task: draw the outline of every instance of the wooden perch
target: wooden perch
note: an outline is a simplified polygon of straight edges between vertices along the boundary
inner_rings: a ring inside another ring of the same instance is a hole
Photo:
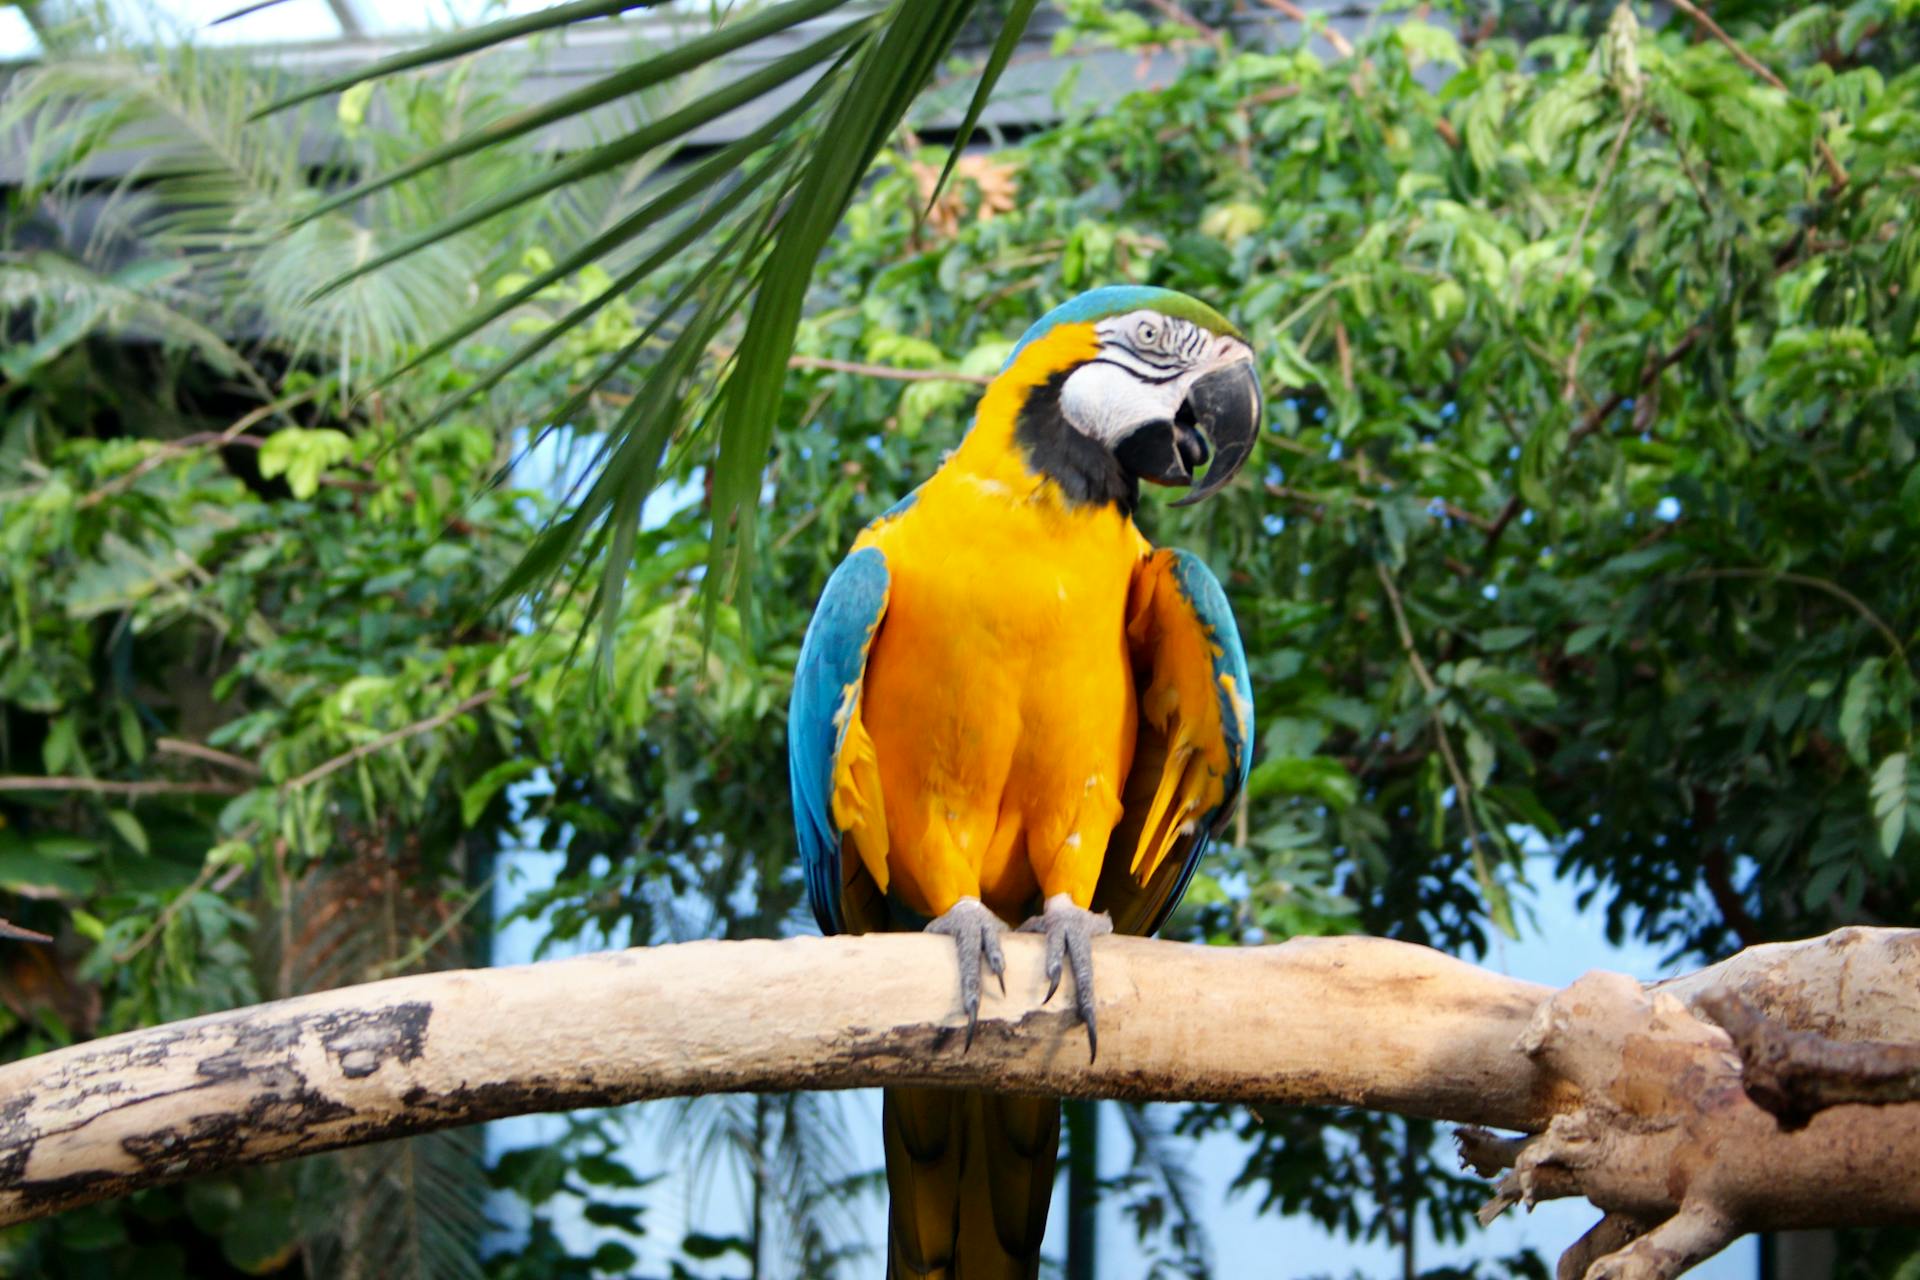
[[[1832,1106],[1791,1132],[1747,1099],[1727,1033],[1687,1011],[1704,994],[1733,992],[1760,1015],[1837,1040],[1920,1041],[1920,931],[1848,930],[1810,943],[1761,948],[1652,992],[1616,975],[1591,975],[1563,993],[1486,972],[1424,948],[1376,939],[1310,939],[1237,950],[1114,937],[1096,945],[1101,1056],[1089,1064],[1084,1030],[1044,994],[1039,938],[1007,936],[1007,996],[989,988],[973,1048],[963,1051],[954,954],[946,940],[919,935],[695,944],[630,950],[528,966],[411,976],[105,1038],[0,1068],[0,1225],[191,1175],[516,1114],[716,1091],[854,1087],[898,1083],[973,1085],[1071,1096],[1348,1105],[1524,1131],[1523,1140],[1468,1134],[1468,1155],[1505,1176],[1495,1203],[1568,1194],[1589,1196],[1608,1216],[1563,1264],[1563,1276],[1670,1276],[1744,1230],[1920,1220],[1920,1182],[1884,1174],[1920,1163],[1920,1105]]]

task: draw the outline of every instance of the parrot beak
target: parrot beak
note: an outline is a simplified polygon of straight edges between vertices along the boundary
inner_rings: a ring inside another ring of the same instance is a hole
[[[1186,506],[1198,503],[1226,486],[1245,463],[1257,441],[1263,417],[1263,399],[1259,378],[1250,356],[1212,371],[1195,382],[1175,421],[1174,434],[1183,460],[1191,455],[1182,432],[1203,437],[1192,446],[1199,452],[1195,466],[1206,460],[1206,443],[1210,443],[1215,457],[1200,487],[1172,505]]]
[[[1195,382],[1172,422],[1151,422],[1133,431],[1115,447],[1114,454],[1123,467],[1141,480],[1160,485],[1183,487],[1192,485],[1194,472],[1214,459],[1201,488],[1173,505],[1180,506],[1194,504],[1223,488],[1247,459],[1257,438],[1262,417],[1262,402],[1258,380],[1250,359],[1242,359],[1208,373]]]

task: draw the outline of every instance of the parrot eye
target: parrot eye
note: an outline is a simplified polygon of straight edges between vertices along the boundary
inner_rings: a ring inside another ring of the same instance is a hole
[[[1139,333],[1139,338],[1144,345],[1151,346],[1156,343],[1159,335],[1157,328],[1150,322],[1142,324]]]

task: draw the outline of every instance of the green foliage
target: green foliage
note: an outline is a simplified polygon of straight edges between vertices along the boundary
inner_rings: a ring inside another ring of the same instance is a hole
[[[1276,421],[1260,474],[1195,512],[1148,511],[1154,537],[1202,550],[1228,582],[1252,658],[1264,736],[1245,834],[1203,869],[1174,928],[1230,942],[1357,927],[1475,953],[1510,899],[1523,914],[1525,850],[1550,851],[1556,871],[1581,878],[1610,929],[1710,959],[1746,942],[1913,916],[1912,663],[1920,604],[1897,550],[1910,530],[1916,384],[1913,174],[1900,152],[1920,105],[1920,80],[1875,43],[1855,63],[1747,28],[1742,37],[1790,83],[1783,95],[1686,29],[1638,33],[1631,60],[1586,40],[1461,42],[1411,19],[1382,29],[1351,63],[1306,50],[1208,52],[1169,90],[1125,98],[997,157],[1019,185],[1013,209],[931,240],[914,220],[914,154],[894,153],[820,272],[801,352],[856,361],[876,350],[946,353],[948,366],[1088,284],[1127,279],[1185,289],[1222,306],[1266,353]],[[806,600],[857,524],[910,487],[952,440],[912,412],[909,393],[801,373],[790,377],[787,421],[815,424],[775,451],[773,512],[817,554]],[[1325,1187],[1325,1159],[1279,1143],[1286,1177]],[[819,494],[852,487],[855,521],[822,520]],[[868,429],[827,435],[838,412],[875,425]],[[1839,186],[1818,152],[1823,139],[1849,180]],[[1444,1186],[1422,1149],[1418,1183]],[[1319,1207],[1354,1232],[1385,1230]],[[1364,1146],[1372,1122],[1340,1122]]]
[[[1920,519],[1915,337],[1920,275],[1911,153],[1920,87],[1898,5],[1715,9],[1787,93],[1682,27],[1635,30],[1583,5],[1494,27],[1383,18],[1356,54],[1190,43],[1191,68],[1167,88],[1100,104],[969,168],[892,130],[967,5],[894,6],[817,53],[822,87],[739,144],[626,189],[465,219],[483,192],[547,190],[523,142],[463,151],[460,139],[515,118],[465,72],[400,79],[341,102],[340,131],[365,172],[392,171],[412,152],[376,118],[458,158],[333,210],[262,148],[199,148],[133,220],[136,268],[17,254],[0,263],[0,297],[33,320],[0,376],[0,759],[6,772],[81,780],[0,799],[0,914],[61,935],[30,999],[5,999],[0,1044],[8,1054],[311,986],[456,961],[487,908],[494,850],[522,836],[561,856],[557,882],[521,907],[558,944],[772,935],[810,928],[791,851],[780,708],[811,602],[857,530],[926,475],[963,430],[974,385],[865,378],[823,361],[990,374],[1034,315],[1088,285],[1133,280],[1189,290],[1235,318],[1262,352],[1275,427],[1237,485],[1192,511],[1148,504],[1149,533],[1204,554],[1226,582],[1251,653],[1262,739],[1245,819],[1197,878],[1170,932],[1223,945],[1358,928],[1474,954],[1529,902],[1524,872],[1572,875],[1611,930],[1701,957],[1857,920],[1911,920],[1920,847],[1912,654],[1920,601],[1901,554]],[[1355,1238],[1396,1241],[1416,1215],[1452,1239],[1474,1193],[1433,1160],[1431,1127],[1392,1119],[1191,1109],[1182,1132],[1238,1131],[1249,1151],[1242,1183],[1274,1211],[1305,1212]],[[809,1101],[737,1099],[683,1121],[740,1160],[771,1207],[748,1234],[680,1240],[679,1275],[719,1274],[786,1241],[824,1274],[846,1258],[834,1210],[872,1180],[831,1148],[841,1122]],[[210,1248],[238,1268],[320,1245],[292,1184],[268,1170],[12,1233],[13,1256],[127,1268],[153,1250]],[[648,1189],[599,1131],[500,1161],[493,1178],[535,1208],[526,1251],[488,1263],[498,1276],[616,1272],[630,1266]],[[1171,1275],[1204,1253],[1199,1220],[1146,1129],[1120,1193]],[[131,89],[123,66],[105,119],[238,122],[265,98]],[[34,198],[118,130],[69,133],[35,112],[108,83],[51,70],[16,117],[52,131]],[[309,216],[297,242],[239,236],[231,259],[183,273],[190,235],[239,229],[261,194]],[[1186,40],[1150,14],[1074,5],[1066,42]],[[406,303],[448,270],[482,300],[446,334]],[[556,475],[552,495],[489,485],[528,446],[527,423],[562,423],[522,466]],[[568,1251],[555,1222],[588,1205],[616,1232],[592,1259]],[[301,314],[329,278],[425,236],[439,253],[367,271]],[[239,356],[204,338],[250,307],[269,336]],[[672,138],[694,99],[660,94],[635,126]],[[744,576],[736,607],[703,593],[713,565]],[[356,910],[407,921],[393,937],[346,929]],[[534,610],[500,595],[500,584],[558,583]],[[732,555],[744,502],[762,524],[751,558]],[[804,212],[770,231],[762,199]],[[616,578],[570,588],[610,554]]]
[[[874,13],[844,13],[848,0],[788,0],[721,19],[714,31],[616,71],[566,97],[475,130],[425,151],[318,205],[313,216],[336,213],[356,200],[467,157],[498,152],[503,142],[635,92],[718,70],[730,53],[832,15],[824,31],[802,31],[797,48],[750,71],[723,74],[717,85],[670,114],[584,148],[553,168],[443,216],[438,223],[352,265],[334,289],[419,253],[441,251],[488,218],[520,210],[566,186],[655,155],[729,112],[752,106],[770,111],[769,134],[746,139],[744,153],[773,138],[832,137],[833,146],[777,147],[744,176],[730,163],[704,165],[582,250],[582,260],[608,259],[656,234],[682,237],[677,249],[648,257],[587,304],[588,313],[624,299],[634,285],[659,285],[675,252],[698,244],[705,256],[632,344],[606,356],[597,378],[612,376],[671,317],[679,331],[668,353],[646,370],[641,391],[611,428],[598,479],[522,561],[507,586],[512,593],[552,585],[582,544],[610,551],[598,594],[608,605],[605,641],[639,526],[640,496],[655,485],[669,436],[711,421],[718,432],[711,484],[718,512],[709,560],[722,596],[753,566],[760,475],[812,269],[879,153],[976,7],[977,0],[895,0]],[[286,106],[372,79],[645,6],[648,0],[608,3],[585,0],[461,33],[287,96]],[[1016,0],[1006,8],[959,133],[965,142],[1036,5]],[[695,359],[745,310],[737,358],[708,364]],[[566,321],[528,342],[505,365],[515,368],[569,326]],[[803,86],[796,102],[784,109],[767,106]]]
[[[470,378],[445,360],[390,395],[355,403],[372,365],[425,340],[421,308],[458,291],[418,257],[312,305],[306,296],[378,242],[539,161],[523,152],[482,156],[377,203],[370,225],[335,216],[277,237],[260,204],[299,209],[317,195],[242,123],[272,87],[235,59],[146,50],[59,59],[17,81],[0,115],[34,130],[36,166],[7,223],[8,232],[59,247],[0,258],[6,312],[31,340],[7,350],[0,390],[0,600],[0,772],[52,775],[46,790],[8,794],[0,813],[0,882],[61,936],[57,951],[17,953],[1,982],[0,1036],[12,1056],[127,1027],[472,959],[490,907],[493,850],[512,819],[506,787],[540,766],[569,786],[625,788],[630,743],[669,658],[682,677],[703,652],[682,591],[637,596],[627,649],[605,676],[568,665],[589,609],[559,606],[539,633],[487,599],[551,508],[544,496],[485,489],[523,439],[524,408],[503,395],[422,430],[424,413]],[[182,1221],[164,1259],[141,1230],[85,1234],[83,1219],[11,1232],[10,1257],[57,1274],[475,1274],[481,1234],[479,1150],[469,1135],[442,1135],[157,1194],[153,1213]],[[501,104],[461,73],[380,91],[380,112],[415,138],[498,114]],[[163,177],[113,194],[117,241],[65,235],[88,156],[137,145],[160,155]],[[578,221],[557,205],[546,218],[490,225],[446,251],[465,291]],[[404,136],[367,127],[364,101],[341,113],[353,162],[377,164]],[[515,388],[538,400],[563,369],[530,370]],[[237,321],[256,336],[243,355],[212,336]],[[105,270],[124,251],[140,265]],[[233,1200],[247,1212],[200,1211]]]

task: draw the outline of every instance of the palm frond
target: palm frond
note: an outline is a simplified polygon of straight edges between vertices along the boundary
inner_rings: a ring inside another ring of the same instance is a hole
[[[523,16],[505,19],[449,35],[416,50],[405,51],[318,82],[261,107],[254,118],[263,117],[370,80],[382,78],[494,48],[532,36],[549,33],[566,26],[614,16],[636,9],[656,7],[666,0],[576,0]],[[256,6],[221,18],[224,22],[253,11]]]
[[[702,68],[753,43],[828,12],[846,0],[790,0],[674,48],[566,94],[518,112],[427,151],[389,171],[366,180],[322,202],[307,217],[318,216],[441,165],[502,144],[555,123],[579,118],[602,105],[649,90],[677,77]],[[643,143],[641,151],[654,149]]]
[[[1006,20],[982,70],[981,76],[956,135],[956,141],[928,199],[929,208],[936,202],[952,177],[967,140],[977,126],[995,86],[1011,59],[1037,6],[1038,0],[1012,0]]]
[[[755,510],[786,369],[812,268],[874,160],[931,77],[979,0],[894,0],[877,10],[845,0],[787,0],[726,17],[715,31],[618,71],[556,102],[518,113],[428,150],[319,205],[316,214],[394,188],[645,87],[667,85],[776,39],[806,31],[801,46],[745,72],[717,77],[723,87],[666,115],[580,150],[549,170],[489,197],[363,263],[335,285],[455,238],[476,225],[614,168],[667,152],[725,115],[751,107],[772,119],[673,182],[514,294],[479,306],[428,348],[437,355],[590,262],[616,262],[639,249],[634,266],[608,270],[616,284],[556,321],[551,331],[507,357],[499,376],[606,304],[651,288],[670,269],[679,283],[638,338],[587,380],[589,395],[629,359],[653,357],[600,455],[599,475],[569,514],[545,531],[507,582],[508,592],[544,587],[583,545],[609,553],[597,595],[603,614],[617,609],[625,556],[668,441],[715,428],[710,602],[741,585],[754,550]],[[283,105],[639,6],[576,2],[449,37],[293,94]],[[1015,0],[983,71],[954,150],[959,153],[1035,7],[1033,0]],[[733,356],[705,358],[743,307],[746,323]],[[570,423],[584,399],[578,394],[548,420]],[[677,260],[702,243],[712,245],[690,269]],[[742,165],[760,185],[732,185]],[[723,212],[693,210],[702,199],[726,204]],[[751,158],[770,144],[778,154],[755,165]]]
[[[614,300],[628,295],[637,283],[738,211],[734,204],[750,194],[754,185],[774,172],[771,164],[758,165],[739,176],[751,158],[771,145],[818,97],[817,85],[761,126],[693,166],[663,191],[563,256],[515,290],[472,312],[389,375],[396,377],[440,356],[557,283],[637,240],[695,199],[731,178],[723,199],[710,200],[708,208],[642,260],[640,268],[622,274],[614,284],[553,325],[491,370],[462,399],[486,393],[506,374]]]
[[[738,1202],[759,1209],[761,1221],[749,1224],[748,1236],[759,1243],[762,1258],[847,1257],[863,1237],[865,1211],[859,1197],[879,1191],[879,1171],[863,1167],[848,1136],[864,1118],[847,1114],[855,1095],[801,1092],[780,1094],[722,1094],[671,1100],[641,1113],[663,1115],[660,1136],[663,1148],[678,1152],[691,1179],[695,1211],[710,1194],[714,1177],[729,1178]]]
[[[1122,1206],[1134,1217],[1144,1239],[1151,1224],[1163,1228],[1182,1261],[1189,1264],[1182,1273],[1206,1274],[1209,1243],[1203,1220],[1198,1211],[1198,1182],[1184,1154],[1179,1151],[1173,1130],[1156,1121],[1153,1104],[1114,1103],[1133,1145],[1130,1171],[1120,1179],[1119,1191],[1133,1193],[1133,1201]]]
[[[305,1202],[326,1205],[326,1214],[307,1225],[300,1242],[307,1275],[392,1280],[480,1280],[486,1271],[479,1261],[479,1243],[487,1230],[481,1130],[457,1129],[342,1151],[307,1161],[297,1174]]]
[[[456,209],[473,206],[472,192],[520,185],[546,162],[522,148],[491,148],[483,155],[437,166],[432,179],[361,202],[357,221],[340,212],[308,217],[289,231],[286,220],[322,202],[298,150],[306,131],[297,114],[260,128],[247,121],[276,91],[277,80],[238,55],[181,45],[121,47],[105,37],[105,49],[58,55],[16,79],[0,109],[0,132],[16,128],[28,141],[23,188],[57,214],[69,192],[92,191],[91,176],[122,170],[77,257],[115,263],[129,256],[173,266],[173,291],[197,298],[194,315],[231,333],[258,334],[299,363],[311,359],[334,368],[344,392],[402,352],[416,350],[442,329],[448,300],[465,298],[503,263],[503,246],[537,238],[547,208],[535,204],[528,219],[444,235],[401,264],[389,249]],[[390,85],[387,101],[413,138],[438,143],[490,125],[513,111],[498,77],[451,76],[432,84]],[[342,122],[344,154],[399,152],[389,136]],[[312,295],[346,271],[353,280],[319,301]],[[379,271],[363,269],[376,260],[393,263]]]
[[[408,239],[387,252],[349,271],[326,287],[331,289],[527,204],[575,182],[636,161],[799,77],[861,36],[868,24],[850,24],[702,99],[612,141],[587,150]],[[379,189],[389,184],[376,180],[369,189]]]
[[[282,135],[245,126],[250,108],[264,96],[260,74],[239,59],[184,46],[163,48],[117,48],[51,58],[15,80],[0,111],[0,128],[28,138],[21,185],[27,198],[56,197],[99,172],[120,169],[104,223],[117,237],[168,252],[201,252],[197,272],[215,297],[226,279],[243,277],[248,253],[274,235],[279,211],[305,186],[296,152]],[[297,137],[301,121],[291,117],[282,127]]]
[[[474,276],[474,247],[459,239],[447,241],[380,272],[356,277],[348,285],[315,299],[314,282],[337,272],[342,264],[363,261],[380,254],[381,232],[337,216],[306,223],[260,249],[247,280],[247,299],[264,313],[264,327],[297,363],[311,355],[334,364],[343,391],[351,391],[358,371],[377,369],[396,351],[411,349],[430,339],[443,322],[445,300],[463,295]]]
[[[0,315],[24,314],[32,326],[32,341],[0,351],[0,377],[18,381],[95,332],[157,343],[163,346],[196,351],[212,368],[224,373],[252,376],[246,362],[214,329],[193,314],[200,300],[181,286],[187,272],[182,264],[143,259],[106,274],[53,252],[39,252],[12,259],[0,258]]]
[[[455,1130],[309,1158],[297,1172],[305,1201],[325,1208],[302,1225],[301,1244],[308,1275],[381,1277],[396,1280],[478,1280],[484,1273],[478,1260],[487,1189],[479,1130]],[[316,864],[286,885],[271,925],[259,933],[263,986],[281,997],[389,976],[395,964],[419,953],[425,968],[447,968],[468,961],[457,929],[446,928],[449,905],[439,877],[421,875],[379,830],[343,832],[351,860]]]

